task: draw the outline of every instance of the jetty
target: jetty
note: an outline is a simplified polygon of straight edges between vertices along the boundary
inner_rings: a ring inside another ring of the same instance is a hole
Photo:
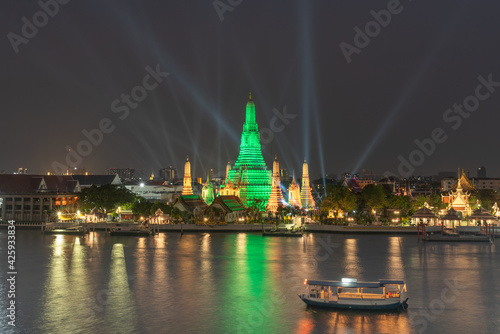
[[[423,224],[418,224],[418,240],[426,241],[439,242],[494,242],[495,238],[495,234],[499,234],[498,227],[491,224],[484,226],[457,226],[453,228],[445,228],[443,225],[439,226],[427,226]]]

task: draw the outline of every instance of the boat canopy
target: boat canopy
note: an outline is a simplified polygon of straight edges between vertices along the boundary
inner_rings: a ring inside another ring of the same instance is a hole
[[[341,287],[354,288],[379,288],[391,284],[405,284],[403,280],[396,280],[380,279],[379,282],[350,282],[332,281],[308,280],[304,283],[310,285],[329,286]]]

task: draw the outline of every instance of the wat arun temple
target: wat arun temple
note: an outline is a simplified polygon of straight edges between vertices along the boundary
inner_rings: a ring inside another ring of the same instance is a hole
[[[315,202],[312,196],[307,163],[304,161],[303,167],[302,188],[296,181],[294,176],[288,191],[288,203],[284,200],[280,179],[279,163],[276,155],[273,165],[273,170],[268,170],[262,154],[259,130],[255,115],[255,105],[250,94],[246,107],[246,115],[241,136],[240,151],[234,166],[228,164],[226,168],[226,177],[218,192],[218,197],[238,197],[242,204],[247,208],[259,211],[277,212],[280,207],[292,206],[312,210],[315,206]],[[208,177],[203,189],[202,196],[209,206],[214,199],[213,188]],[[185,169],[184,184],[188,186],[182,195],[192,194],[191,186],[190,163],[187,159]]]

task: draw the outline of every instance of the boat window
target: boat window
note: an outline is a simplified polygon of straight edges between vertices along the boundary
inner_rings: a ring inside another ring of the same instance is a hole
[[[383,294],[384,292],[383,288],[381,287],[379,288],[363,288],[361,292],[364,293],[379,294]]]

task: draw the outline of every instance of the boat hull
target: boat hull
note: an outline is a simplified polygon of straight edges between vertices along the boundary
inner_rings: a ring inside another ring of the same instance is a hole
[[[346,309],[369,310],[389,310],[406,309],[407,307],[406,301],[401,302],[399,299],[393,302],[386,302],[385,300],[377,301],[372,300],[368,301],[358,301],[351,303],[346,302],[348,301],[340,302],[331,302],[325,301],[318,299],[313,299],[302,296],[304,295],[299,295],[299,298],[305,303],[310,306],[326,308],[337,309]]]

